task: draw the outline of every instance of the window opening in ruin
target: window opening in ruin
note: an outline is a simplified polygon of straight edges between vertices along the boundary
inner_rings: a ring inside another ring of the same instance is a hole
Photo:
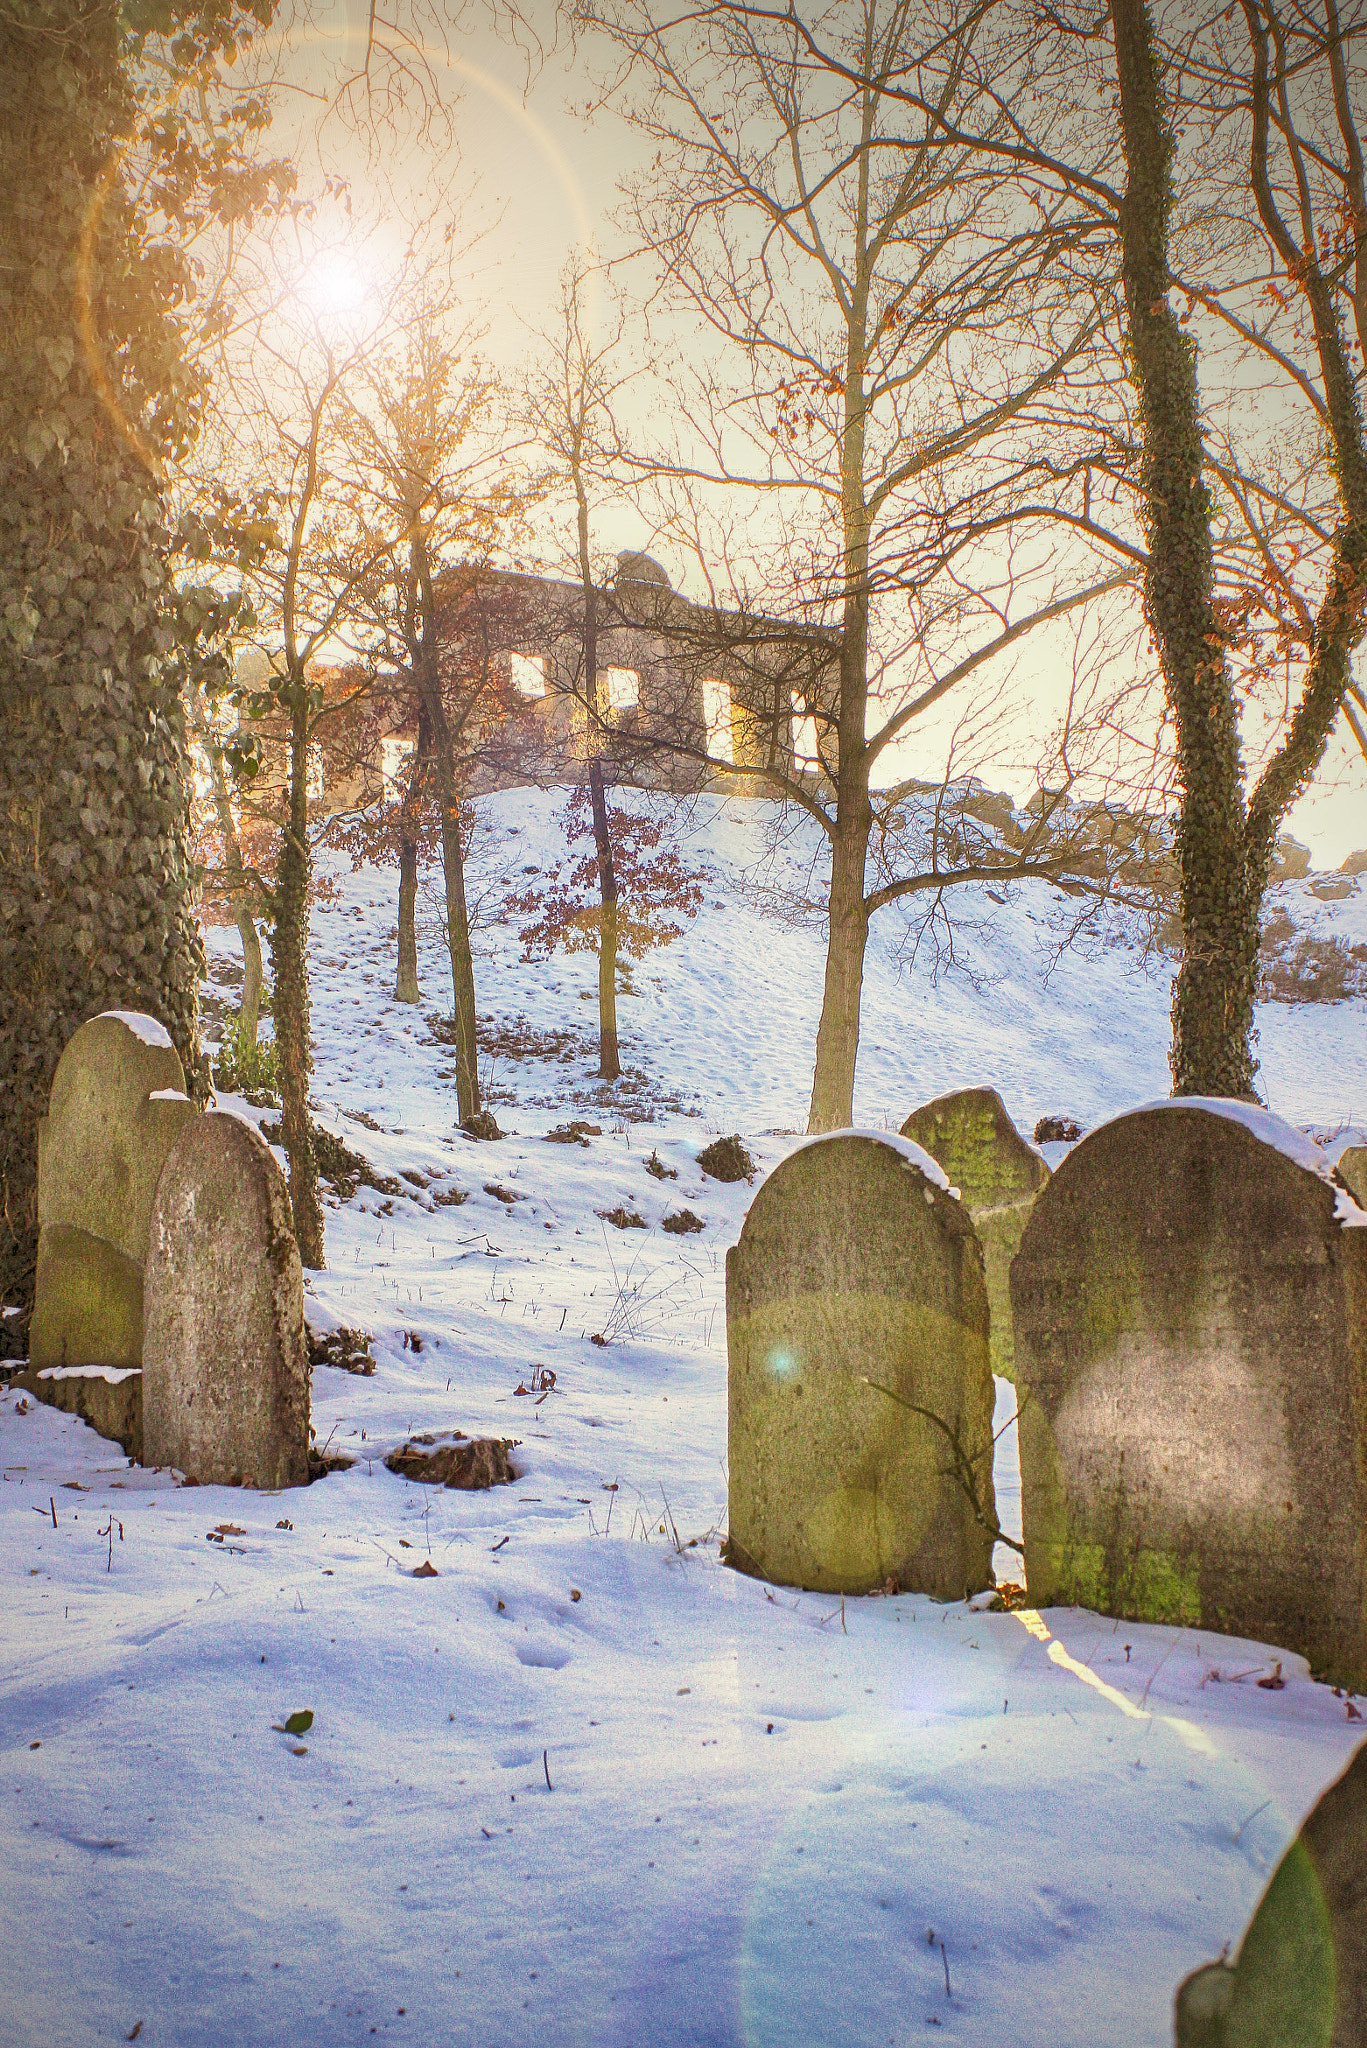
[[[414,742],[399,735],[386,735],[381,740],[381,768],[384,800],[389,803],[401,800],[404,794],[403,783],[406,779],[406,769],[414,750]]]
[[[636,708],[639,702],[639,673],[632,669],[609,666],[599,672],[605,695],[606,706],[609,711],[618,712]]]
[[[791,696],[793,759],[798,774],[815,774],[820,766],[816,723],[814,717],[804,710],[804,699],[795,690]]]
[[[726,681],[713,678],[704,678],[702,687],[708,751],[712,757],[734,763],[731,689]]]
[[[547,693],[545,674],[545,657],[512,652],[511,657],[511,678],[513,689],[518,696],[527,700],[544,698]]]
[[[324,793],[325,781],[323,751],[320,743],[314,742],[308,745],[306,759],[306,796],[311,801],[320,800]]]

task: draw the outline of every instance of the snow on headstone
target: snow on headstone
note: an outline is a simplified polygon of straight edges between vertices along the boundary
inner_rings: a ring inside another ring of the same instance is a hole
[[[268,1488],[306,1483],[308,1475],[309,1381],[302,1275],[284,1176],[256,1130],[233,1116],[212,1112],[193,1119],[168,1159],[157,1190],[146,1269],[144,1365],[144,1461],[177,1468],[202,1484],[240,1484]]]
[[[134,1013],[108,1013],[90,1019],[75,1032],[61,1055],[53,1081],[48,1114],[39,1127],[38,1194],[40,1233],[29,1351],[34,1372],[65,1366],[135,1368],[142,1364],[143,1273],[154,1194],[164,1161],[192,1113],[179,1058],[160,1023]],[[46,1380],[36,1389],[47,1399],[66,1389],[61,1405],[70,1405],[77,1380]]]
[[[981,1252],[968,1213],[949,1193],[935,1162],[903,1140],[877,1133],[839,1132],[796,1149],[765,1182],[727,1259],[729,1560],[770,1581],[835,1592],[865,1593],[894,1580],[900,1589],[960,1599],[990,1583],[993,1389],[988,1363],[988,1316]]]
[[[1308,1147],[1303,1156],[1274,1120],[1185,1100],[1147,1107],[1098,1128],[1067,1157],[1038,1199],[1010,1274],[1018,1390],[1045,1426],[1021,1437],[1026,1582],[1034,1605],[1075,1603],[1128,1618],[1192,1625],[1267,1641],[1303,1653],[1316,1670],[1361,1687],[1367,1673],[1367,1231],[1342,1227],[1336,1207],[1345,1200]]]

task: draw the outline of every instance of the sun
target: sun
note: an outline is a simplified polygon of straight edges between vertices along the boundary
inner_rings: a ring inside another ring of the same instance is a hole
[[[326,315],[345,315],[358,311],[371,289],[373,281],[355,250],[345,245],[335,244],[319,248],[308,261],[301,276],[299,287],[301,295],[316,312]]]

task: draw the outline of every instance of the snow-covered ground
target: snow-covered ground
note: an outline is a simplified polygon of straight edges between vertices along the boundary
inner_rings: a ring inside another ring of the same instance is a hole
[[[711,865],[708,906],[684,940],[638,965],[619,1008],[628,1081],[604,1099],[593,1074],[593,957],[523,964],[512,932],[486,928],[477,973],[482,1016],[504,1029],[486,1068],[504,1140],[478,1146],[455,1132],[454,1056],[427,1021],[449,1007],[440,932],[428,914],[418,1010],[392,1004],[394,877],[363,870],[313,920],[317,1096],[322,1121],[406,1190],[328,1209],[328,1272],[310,1276],[310,1320],[373,1334],[375,1376],[315,1371],[317,1439],[355,1462],[309,1488],[273,1495],[178,1487],[52,1409],[0,1403],[0,1799],[0,2042],[339,2045],[356,2042],[814,2048],[920,2041],[1141,2047],[1168,2041],[1177,1980],[1239,1936],[1273,1863],[1362,1732],[1347,1703],[1283,1655],[1284,1690],[1259,1688],[1278,1654],[1265,1646],[1064,1612],[997,1614],[911,1596],[840,1601],[763,1586],[719,1564],[726,1495],[724,1264],[754,1190],[703,1178],[695,1155],[714,1133],[738,1130],[765,1171],[790,1150],[804,1121],[824,953],[820,932],[765,912],[747,883],[759,814],[705,819],[693,852]],[[1024,1129],[1049,1110],[1091,1122],[1164,1092],[1168,989],[1119,946],[1050,964],[1051,891],[1022,894],[969,943],[976,981],[894,969],[895,926],[870,949],[856,1116],[894,1130],[917,1103],[950,1087],[990,1081]],[[1367,1004],[1263,1011],[1263,1080],[1279,1114],[1323,1130],[1367,1117]],[[386,1471],[383,1454],[418,1430],[514,1436],[517,1484],[477,1495],[423,1488]],[[558,798],[529,792],[488,804],[471,878],[553,858]],[[687,1205],[706,1221],[699,1236],[662,1233],[664,1214]],[[601,1125],[584,1146],[545,1141],[569,1117]],[[620,1231],[597,1214],[621,1205],[650,1227]],[[517,1392],[540,1366],[556,1377],[546,1398]],[[1007,1464],[998,1475],[1007,1522],[1020,1500]],[[1351,940],[1358,899],[1331,907]]]

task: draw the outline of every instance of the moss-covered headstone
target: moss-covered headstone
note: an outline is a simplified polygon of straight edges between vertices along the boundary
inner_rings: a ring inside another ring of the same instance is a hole
[[[257,1131],[233,1116],[211,1112],[193,1119],[168,1159],[157,1190],[146,1269],[143,1398],[144,1461],[174,1467],[199,1482],[272,1488],[305,1483],[308,1477],[309,1369],[304,1319],[302,1270],[284,1176]]]
[[[1283,1645],[1305,1655],[1314,1669],[1361,1690],[1367,1678],[1367,1233],[1336,1218],[1337,1192],[1307,1139],[1255,1108],[1178,1101],[1135,1112],[1097,1129],[1067,1157],[1038,1199],[1010,1274],[1018,1385],[1048,1426],[1021,1441],[1026,1583],[1035,1605],[1074,1602],[1124,1617],[1201,1626]]]
[[[1279,1863],[1246,1932],[1234,1964],[1212,1963],[1193,1973],[1178,1989],[1175,2015],[1177,2048],[1359,2048],[1367,2038],[1367,1746],[1362,1746],[1347,1769],[1321,1797]]]
[[[727,1262],[729,1386],[729,1557],[737,1566],[774,1582],[859,1594],[895,1580],[900,1588],[957,1599],[990,1584],[993,1392],[987,1351],[987,1304],[981,1252],[968,1213],[949,1194],[940,1170],[920,1148],[891,1136],[842,1132],[808,1143],[789,1156],[762,1186]]]
[[[1016,1130],[997,1091],[974,1087],[939,1097],[913,1112],[902,1126],[901,1135],[924,1148],[937,1160],[968,1209],[983,1248],[990,1315],[990,1353],[993,1372],[1014,1381],[1014,1356],[1008,1275],[1036,1197],[1049,1178],[1048,1163]]]
[[[191,1111],[181,1062],[164,1027],[141,1013],[109,1012],[83,1023],[66,1045],[56,1071],[47,1116],[39,1126],[38,1189],[40,1234],[30,1346],[31,1370],[86,1367],[137,1368],[142,1364],[143,1273],[154,1194],[165,1161]],[[49,1379],[36,1388],[47,1399],[53,1387],[73,1384]]]

